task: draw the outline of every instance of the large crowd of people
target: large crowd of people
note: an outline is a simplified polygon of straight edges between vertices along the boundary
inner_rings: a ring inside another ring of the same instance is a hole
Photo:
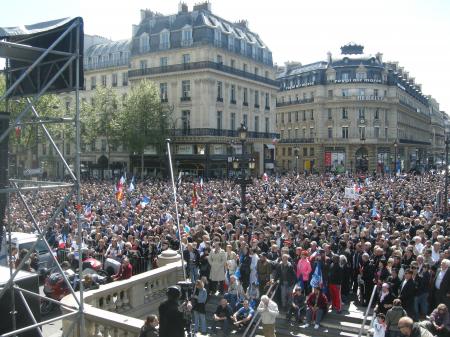
[[[58,257],[71,261],[81,245],[87,255],[103,261],[110,259],[122,264],[114,279],[128,278],[133,274],[157,268],[157,256],[166,249],[181,250],[186,268],[186,275],[195,285],[192,307],[195,331],[206,333],[205,304],[209,296],[218,295],[222,298],[212,318],[227,336],[233,328],[245,327],[257,313],[261,315],[265,336],[273,336],[275,316],[285,314],[287,319],[295,321],[304,328],[317,328],[330,310],[341,313],[352,299],[364,306],[372,305],[376,314],[373,324],[374,336],[450,336],[450,231],[437,197],[444,184],[442,175],[428,173],[420,175],[407,174],[398,176],[305,175],[291,174],[279,177],[257,178],[247,189],[245,210],[241,206],[240,189],[234,181],[185,179],[178,183],[178,206],[181,232],[178,228],[170,181],[149,179],[136,183],[124,193],[122,200],[117,200],[113,182],[84,181],[81,192],[82,208],[71,200],[57,217],[54,225],[46,231],[47,240],[61,253]],[[25,194],[42,229],[66,193],[63,189]],[[32,223],[18,199],[13,196],[10,203],[10,218],[13,231],[33,232]],[[83,236],[79,239],[77,228],[77,212],[81,213]],[[266,295],[268,290],[277,288],[272,302]],[[153,334],[156,320],[153,316],[148,323]]]

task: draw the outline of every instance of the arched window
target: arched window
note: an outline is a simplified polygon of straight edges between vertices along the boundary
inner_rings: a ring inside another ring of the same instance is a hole
[[[140,52],[143,53],[148,52],[150,49],[149,39],[149,35],[147,33],[143,33],[140,37]]]

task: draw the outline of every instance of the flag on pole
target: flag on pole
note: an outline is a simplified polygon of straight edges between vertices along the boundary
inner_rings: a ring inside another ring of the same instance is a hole
[[[86,206],[85,204],[84,213],[84,217],[85,219],[90,221],[91,220],[92,212],[92,208],[90,203],[89,202]]]
[[[19,125],[18,124],[15,128],[15,132],[16,138],[20,138],[21,134],[21,126]]]
[[[144,196],[140,203],[140,205],[142,208],[146,206],[146,205],[150,203],[151,200],[150,199],[148,196]]]
[[[117,184],[115,193],[117,201],[122,201],[123,199],[123,191],[125,180],[126,179],[122,176]]]
[[[196,184],[194,184],[192,198],[192,207],[195,208],[197,207],[198,200],[197,197],[197,189]]]
[[[182,179],[182,171],[180,171],[178,176],[176,184],[176,188],[178,188],[181,183]]]
[[[128,188],[128,192],[133,192],[135,189],[135,177],[133,176],[129,186]]]
[[[377,209],[377,205],[376,207],[375,203],[371,211],[371,217],[375,219],[380,219],[380,214]]]

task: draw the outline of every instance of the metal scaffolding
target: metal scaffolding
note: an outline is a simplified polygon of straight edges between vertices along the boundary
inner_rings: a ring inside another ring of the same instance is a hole
[[[10,133],[16,126],[34,124],[40,126],[49,142],[68,172],[71,182],[55,181],[40,181],[11,179],[8,165],[8,180],[0,189],[0,194],[6,195],[7,226],[5,235],[9,237],[9,261],[11,261],[12,231],[9,202],[11,193],[16,193],[32,222],[34,229],[38,234],[38,238],[33,244],[26,255],[14,269],[10,262],[10,278],[0,289],[0,300],[10,289],[12,310],[11,317],[13,330],[0,336],[16,336],[26,331],[36,330],[36,335],[42,336],[41,327],[55,321],[73,317],[72,323],[65,335],[70,336],[75,326],[79,326],[79,336],[83,337],[84,332],[83,283],[81,278],[82,264],[81,251],[79,255],[79,291],[77,295],[58,261],[57,257],[52,254],[54,264],[62,275],[77,305],[72,307],[19,287],[14,280],[34,250],[38,242],[42,240],[51,253],[52,249],[44,235],[48,229],[52,227],[56,219],[71,198],[76,197],[77,214],[76,218],[79,244],[77,249],[81,250],[82,230],[81,222],[80,175],[80,114],[79,93],[84,81],[82,56],[84,35],[82,17],[73,19],[65,19],[14,28],[0,28],[0,57],[6,58],[6,66],[4,71],[7,81],[6,93],[0,98],[0,104],[3,100],[8,111],[11,98],[26,97],[26,106],[9,125],[7,129],[0,135],[0,144],[8,139]],[[49,118],[41,117],[36,105],[41,96],[50,92],[75,92],[75,115],[70,118]],[[38,222],[23,193],[30,191],[43,191],[53,189],[67,189],[67,193],[45,225]],[[75,147],[76,159],[74,172],[70,167],[45,125],[47,123],[65,123],[75,127],[76,141]],[[53,318],[38,323],[24,295],[39,299],[43,298],[64,308],[65,313]],[[15,302],[21,300],[33,324],[17,329]]]

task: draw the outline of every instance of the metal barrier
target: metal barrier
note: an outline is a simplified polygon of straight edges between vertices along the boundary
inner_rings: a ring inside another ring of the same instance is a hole
[[[130,263],[132,266],[132,270],[133,275],[141,274],[152,269],[151,266],[150,261],[148,257],[136,256],[129,256]],[[56,254],[59,264],[65,261],[70,262],[67,256],[71,253],[66,249],[57,249]],[[99,261],[100,261],[103,270],[105,270],[105,262],[107,258],[102,254],[95,253],[91,256]],[[73,253],[76,255],[78,254]]]
[[[255,314],[252,318],[250,322],[242,335],[242,337],[252,337],[255,333],[262,319],[258,313],[255,308]],[[266,294],[264,295],[270,296],[268,297],[272,300],[274,296],[275,295],[279,285],[279,284],[278,280],[277,282],[271,284]],[[255,322],[256,318],[257,320],[255,324]]]
[[[359,334],[358,332],[358,337],[361,337],[364,331],[367,318],[369,314],[378,286],[376,285],[375,285],[372,292],[369,303],[368,304],[360,329]]]

